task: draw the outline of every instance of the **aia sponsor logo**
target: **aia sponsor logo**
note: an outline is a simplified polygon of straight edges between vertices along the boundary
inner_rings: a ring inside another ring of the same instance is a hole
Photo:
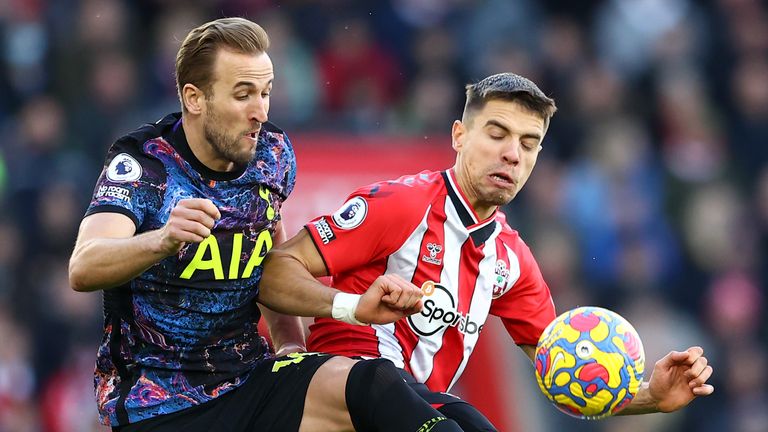
[[[409,316],[407,319],[414,332],[422,336],[431,336],[449,327],[455,327],[464,334],[475,334],[482,330],[483,324],[472,320],[471,315],[462,313],[457,310],[457,303],[452,294],[445,286],[428,280],[422,286],[424,307],[420,313]]]
[[[426,262],[432,264],[437,265],[441,265],[442,259],[437,257],[441,253],[443,249],[442,245],[435,243],[427,243],[426,247],[427,251],[427,254],[424,254],[421,259]]]

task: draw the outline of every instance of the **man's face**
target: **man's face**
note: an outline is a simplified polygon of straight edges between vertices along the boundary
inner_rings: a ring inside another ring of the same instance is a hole
[[[486,218],[498,207],[511,201],[526,182],[536,162],[544,134],[544,119],[535,113],[514,102],[502,100],[489,100],[481,110],[470,114],[465,122],[455,121],[452,132],[454,149],[457,151],[456,172],[459,183],[479,217]]]
[[[269,97],[274,76],[272,63],[267,53],[253,54],[246,54],[220,49],[214,64],[214,79],[210,96],[206,99],[203,120],[203,133],[218,159],[240,165],[248,164],[255,155],[261,124],[267,121],[269,106]]]

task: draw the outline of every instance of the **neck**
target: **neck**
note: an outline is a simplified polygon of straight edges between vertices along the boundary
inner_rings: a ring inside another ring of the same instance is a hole
[[[452,168],[455,175],[456,181],[461,192],[467,200],[469,205],[475,213],[479,220],[484,220],[491,216],[496,211],[498,207],[497,205],[483,203],[479,200],[477,190],[473,186],[465,170],[464,171],[458,163]]]
[[[190,149],[197,159],[204,165],[212,170],[220,172],[228,172],[235,169],[235,163],[222,158],[205,137],[204,129],[202,123],[199,119],[192,119],[184,114],[182,114],[182,126]]]

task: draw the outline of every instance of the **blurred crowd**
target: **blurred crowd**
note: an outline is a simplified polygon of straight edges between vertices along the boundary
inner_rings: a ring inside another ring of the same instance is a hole
[[[765,308],[768,279],[768,6],[759,0],[392,0],[382,1],[326,0],[1,0],[0,5],[0,225],[0,431],[98,431],[91,376],[101,332],[101,295],[73,293],[68,286],[67,261],[108,145],[121,134],[178,108],[173,72],[175,52],[189,29],[220,16],[245,16],[261,24],[271,36],[276,75],[270,119],[290,133],[317,131],[348,135],[444,135],[447,152],[450,124],[462,111],[464,84],[497,72],[512,71],[535,80],[559,105],[534,173],[523,193],[504,210],[535,252],[560,311],[579,305],[598,304],[623,313],[644,336],[646,356],[652,363],[669,349],[693,343],[704,346],[715,369],[715,395],[674,416],[658,416],[634,430],[768,431],[768,320]],[[613,423],[575,423],[552,410],[548,413],[574,430],[613,430]],[[531,387],[510,390],[532,395]]]

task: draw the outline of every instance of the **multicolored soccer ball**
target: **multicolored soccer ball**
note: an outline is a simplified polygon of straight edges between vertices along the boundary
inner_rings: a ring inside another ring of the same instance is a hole
[[[613,415],[629,404],[639,389],[645,368],[645,357],[641,341],[635,329],[624,318],[612,311],[597,307],[579,307],[562,314],[549,324],[539,339],[535,355],[535,372],[540,389],[558,409],[572,416],[585,419],[598,419]]]

